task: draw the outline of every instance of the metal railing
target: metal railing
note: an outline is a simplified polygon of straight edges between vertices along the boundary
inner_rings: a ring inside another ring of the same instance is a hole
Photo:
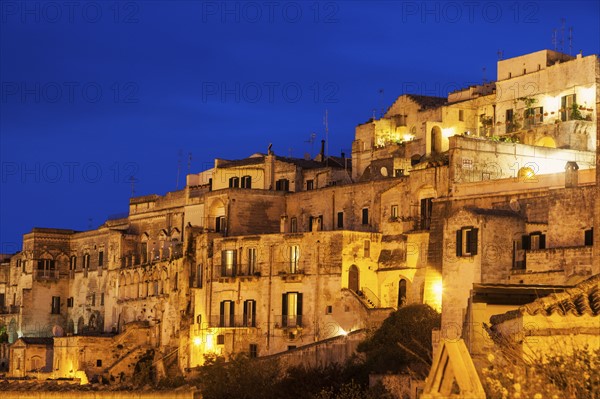
[[[33,275],[34,279],[39,280],[59,279],[59,270],[53,269],[55,270],[49,269],[34,269],[33,271]]]

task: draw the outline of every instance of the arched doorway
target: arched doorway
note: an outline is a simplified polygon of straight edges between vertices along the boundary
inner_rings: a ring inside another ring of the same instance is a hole
[[[348,277],[348,288],[356,293],[360,292],[359,291],[359,271],[356,265],[352,265],[349,270]]]
[[[552,137],[546,136],[537,141],[534,145],[539,146],[551,148],[556,148],[556,144],[555,140]]]
[[[442,151],[442,134],[441,130],[438,126],[434,126],[431,131],[430,137],[431,145],[431,153],[437,153]]]
[[[404,278],[399,281],[398,296],[398,300],[397,304],[398,308],[405,305],[406,303],[407,286],[407,282]]]

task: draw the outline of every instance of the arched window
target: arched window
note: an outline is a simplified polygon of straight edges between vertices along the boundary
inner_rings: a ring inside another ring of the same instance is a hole
[[[252,184],[252,180],[251,176],[246,175],[241,178],[241,188],[243,188],[250,189]]]
[[[405,279],[401,279],[399,283],[398,294],[398,304],[397,302],[398,307],[400,307],[406,304],[407,286],[407,282]]]
[[[239,177],[231,177],[229,180],[229,187],[232,188],[238,188],[239,186],[239,181],[240,181]]]

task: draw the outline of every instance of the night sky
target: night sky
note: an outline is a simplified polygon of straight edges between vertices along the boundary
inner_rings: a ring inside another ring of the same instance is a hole
[[[352,1],[326,2],[264,1],[251,2],[173,1],[38,1],[18,2],[1,0],[0,5],[0,253],[11,253],[21,249],[22,235],[37,226],[84,230],[100,226],[108,216],[126,212],[132,191],[130,179],[133,175],[135,195],[162,194],[184,186],[186,173],[197,173],[212,166],[215,157],[235,159],[266,151],[270,142],[276,155],[301,157],[308,152],[316,153],[325,134],[324,115],[328,111],[330,155],[349,154],[355,126],[377,116],[402,93],[444,96],[453,89],[495,78],[499,49],[506,58],[548,48],[569,52],[569,27],[573,27],[572,53],[599,54],[600,8],[598,1],[550,1],[366,2]],[[314,131],[315,144],[309,142]]]

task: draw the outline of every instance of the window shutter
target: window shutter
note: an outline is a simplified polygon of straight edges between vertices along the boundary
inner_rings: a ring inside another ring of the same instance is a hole
[[[252,307],[252,313],[251,326],[254,327],[256,326],[256,301],[254,300],[251,301]]]
[[[221,277],[223,277],[227,275],[226,258],[225,251],[222,251],[221,254],[222,267],[221,270]]]
[[[229,301],[230,305],[230,315],[229,326],[233,327],[235,318],[234,320],[235,315],[234,310],[234,305],[235,305],[233,301]]]
[[[297,320],[296,325],[298,326],[302,326],[302,322],[303,302],[303,294],[298,292],[297,297]]]
[[[470,239],[470,243],[471,255],[477,255],[478,251],[478,228],[474,228],[471,230]]]
[[[248,326],[248,310],[249,302],[251,302],[247,300],[244,302],[243,313],[243,326]]]
[[[285,294],[282,294],[282,327],[286,327],[287,326],[287,322],[288,308],[287,309],[288,303],[287,298],[287,294],[283,293]]]
[[[546,247],[546,236],[545,234],[541,234],[539,238],[539,249],[545,249]]]
[[[220,304],[220,317],[219,326],[222,327],[224,326],[225,322],[224,318],[225,314],[225,303],[223,300]]]
[[[584,245],[587,246],[592,246],[593,244],[593,228],[589,230],[586,230],[584,233]]]
[[[529,235],[523,235],[522,238],[522,249],[525,250],[530,250],[531,248],[531,239]]]
[[[462,230],[457,230],[456,233],[456,256],[458,257],[462,256]]]

